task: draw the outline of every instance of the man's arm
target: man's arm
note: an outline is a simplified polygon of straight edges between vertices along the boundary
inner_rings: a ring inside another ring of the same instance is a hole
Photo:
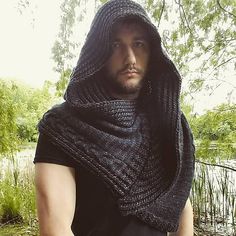
[[[193,211],[191,203],[189,199],[188,199],[186,203],[185,208],[183,210],[180,218],[180,222],[178,230],[176,233],[170,233],[167,235],[172,236],[193,236],[194,232],[193,223]]]
[[[75,209],[76,195],[75,173],[73,168],[68,167],[60,165],[45,163],[36,163],[35,168],[35,175],[36,197],[37,209],[39,221],[40,236],[72,236],[71,226],[73,219]]]

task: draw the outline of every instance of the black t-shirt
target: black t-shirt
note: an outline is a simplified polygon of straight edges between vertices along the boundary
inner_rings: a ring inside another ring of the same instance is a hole
[[[133,216],[122,216],[120,213],[115,201],[112,196],[109,190],[99,177],[92,174],[87,170],[79,165],[69,156],[58,148],[58,147],[51,143],[45,135],[40,135],[39,138],[35,156],[34,163],[42,162],[58,164],[75,168],[76,178],[76,206],[74,218],[72,225],[72,230],[75,236],[155,236],[166,236],[167,233],[160,232],[156,229],[146,224]]]

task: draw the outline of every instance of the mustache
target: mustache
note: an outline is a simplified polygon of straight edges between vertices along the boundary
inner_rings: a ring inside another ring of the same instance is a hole
[[[123,68],[119,70],[118,69],[118,74],[124,74],[129,72],[133,73],[142,74],[143,72],[141,69],[134,67],[131,68],[130,66],[127,66]]]

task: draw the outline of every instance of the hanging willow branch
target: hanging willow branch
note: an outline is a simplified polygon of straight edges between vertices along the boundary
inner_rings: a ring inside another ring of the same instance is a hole
[[[179,8],[180,14],[181,19],[184,25],[186,24],[183,22],[186,22],[187,28],[188,28],[191,35],[193,35],[192,28],[191,28],[187,18],[187,16],[184,9],[183,5],[182,5],[180,0],[176,1],[178,0],[175,0],[176,4],[178,4]],[[182,15],[183,14],[184,20],[182,19]],[[183,13],[181,15],[181,11]]]
[[[218,68],[222,66],[235,59],[236,59],[236,57],[233,57],[229,58],[229,59],[224,61],[220,64],[213,68],[213,71],[209,74],[214,73],[212,72],[218,69]]]
[[[234,17],[235,18],[236,18],[236,14],[235,16],[232,12],[227,11],[225,8],[224,9],[220,2],[220,0],[217,0],[217,3],[220,8],[221,9],[228,14]]]
[[[158,22],[158,28],[159,28],[161,20],[164,10],[166,4],[165,0],[162,1],[163,5],[162,3],[162,8],[160,14],[160,16]]]
[[[219,167],[233,171],[236,171],[236,169],[235,169],[231,167],[226,166],[219,164],[208,163],[198,160],[196,160],[196,162],[202,164],[210,166],[214,166]]]

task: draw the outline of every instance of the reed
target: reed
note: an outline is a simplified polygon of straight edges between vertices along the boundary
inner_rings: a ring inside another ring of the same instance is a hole
[[[236,226],[235,222],[236,212],[236,193],[235,188],[236,172],[228,169],[216,166],[207,165],[196,163],[196,169],[191,194],[191,199],[194,211],[194,218],[196,235],[206,235],[206,230],[208,235],[236,235]]]
[[[216,166],[207,165],[196,163],[196,169],[191,194],[191,199],[194,211],[194,215],[195,231],[196,235],[236,235],[236,193],[235,188],[236,172],[232,170],[227,169]],[[32,158],[28,158],[23,170],[16,160],[11,163],[0,176],[0,235],[2,230],[7,224],[18,223],[22,225],[26,225],[27,229],[31,230],[33,235],[37,235],[38,230],[37,226],[35,202],[34,173],[33,169]]]
[[[8,224],[25,224],[29,226],[35,225],[36,217],[35,197],[34,178],[32,161],[29,161],[23,170],[18,166],[17,162],[9,162],[9,164],[0,175],[0,228],[1,228]]]

